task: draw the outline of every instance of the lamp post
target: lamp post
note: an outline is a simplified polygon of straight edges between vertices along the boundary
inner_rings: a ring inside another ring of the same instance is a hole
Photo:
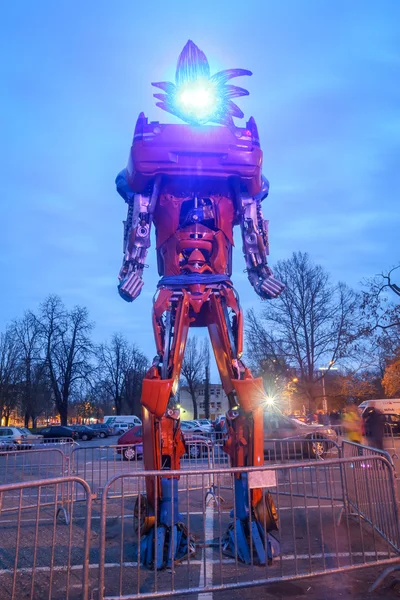
[[[326,415],[328,411],[327,399],[326,395],[325,382],[325,371],[322,376],[322,380],[323,396],[323,411]],[[322,370],[321,368],[320,370]]]
[[[288,393],[289,392],[288,396],[289,400],[288,405],[289,403],[289,414],[292,414],[292,399],[293,393],[296,389],[296,386],[291,384],[294,384],[298,382],[298,379],[299,378],[295,377],[287,384]]]
[[[331,360],[328,367],[320,367],[318,370],[323,372],[322,379],[323,401],[323,411],[326,415],[328,412],[328,408],[326,392],[325,383],[325,375],[327,371],[333,370],[337,370],[337,368],[332,366],[335,362]]]

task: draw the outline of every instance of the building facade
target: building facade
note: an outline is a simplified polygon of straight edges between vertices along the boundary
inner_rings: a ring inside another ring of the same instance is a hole
[[[209,383],[209,389],[210,417],[213,421],[217,416],[225,414],[229,409],[229,402],[221,384]],[[187,386],[181,386],[179,394],[179,400],[181,415],[181,420],[192,420],[194,417],[193,402]],[[198,388],[196,398],[198,413],[198,418],[206,418],[205,411],[204,395],[205,387],[203,385]]]

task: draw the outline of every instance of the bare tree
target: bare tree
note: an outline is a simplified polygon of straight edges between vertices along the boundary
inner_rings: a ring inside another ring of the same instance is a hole
[[[131,349],[132,355],[131,365],[126,374],[124,392],[124,401],[128,408],[130,414],[134,414],[141,417],[141,403],[140,401],[141,397],[142,381],[149,367],[149,361],[145,355],[133,345]]]
[[[11,412],[16,406],[20,389],[21,373],[18,350],[18,344],[12,328],[8,327],[5,332],[0,333],[0,411],[1,409],[0,417],[5,419],[5,424],[8,425]]]
[[[123,401],[126,400],[130,411],[138,411],[139,407],[138,398],[140,398],[141,383],[144,375],[147,369],[148,362],[146,358],[138,349],[135,344],[130,344],[124,336],[120,333],[115,333],[112,337],[110,343],[100,345],[98,352],[99,367],[104,388],[108,394],[113,400],[115,407],[116,414],[120,416],[123,406]]]
[[[93,326],[89,319],[87,308],[78,306],[68,311],[58,296],[50,295],[41,306],[39,314],[36,318],[39,325],[41,338],[43,343],[45,359],[57,409],[60,415],[61,425],[67,425],[70,395],[79,381],[89,376],[91,370],[90,359],[92,352],[92,342],[90,336]]]
[[[276,277],[286,285],[286,291],[276,300],[266,303],[261,315],[257,315],[252,309],[248,316],[248,347],[253,357],[260,361],[265,357],[294,369],[299,380],[298,387],[301,387],[311,409],[315,409],[317,398],[321,396],[319,381],[323,374],[317,370],[323,365],[332,365],[337,361],[351,357],[358,329],[358,299],[356,294],[342,283],[331,285],[329,276],[322,267],[314,264],[306,253],[297,252],[290,259],[278,262],[275,268]]]
[[[382,273],[374,277],[363,282],[364,286],[362,301],[362,308],[365,321],[363,325],[364,332],[370,336],[375,335],[379,346],[385,345],[392,355],[400,345],[400,305],[397,300],[396,296],[400,296],[400,287],[392,281],[393,272],[400,268],[400,264],[386,273]]]
[[[40,397],[39,389],[45,384],[46,380],[45,376],[46,362],[42,360],[41,351],[40,326],[38,321],[32,312],[26,312],[22,319],[16,320],[12,323],[12,328],[18,347],[18,351],[22,374],[21,391],[21,407],[24,418],[25,427],[28,427],[30,418],[34,422],[36,418],[41,410],[37,403]]]
[[[182,365],[182,375],[188,387],[193,405],[193,409],[194,419],[198,419],[197,393],[203,382],[205,357],[204,352],[204,346],[199,345],[197,338],[193,337],[188,340],[186,347],[184,359]]]

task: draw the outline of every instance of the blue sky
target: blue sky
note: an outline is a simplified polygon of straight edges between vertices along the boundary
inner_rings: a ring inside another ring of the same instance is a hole
[[[115,174],[125,166],[137,115],[142,110],[153,120],[171,119],[154,105],[150,82],[173,79],[177,56],[189,37],[207,54],[212,71],[237,67],[252,69],[254,76],[237,82],[248,88],[251,95],[238,101],[246,116],[256,117],[264,152],[264,172],[270,181],[270,195],[263,205],[265,217],[270,219],[271,264],[297,250],[308,251],[314,260],[330,271],[334,281],[341,280],[356,288],[361,280],[393,266],[400,258],[399,244],[400,218],[400,1],[246,0],[158,1],[16,1],[3,8],[0,23],[1,75],[0,224],[1,327],[28,308],[34,308],[50,293],[59,293],[67,305],[86,304],[96,325],[95,338],[99,341],[120,330],[138,343],[150,358],[154,354],[150,309],[158,277],[154,252],[150,252],[142,296],[132,305],[118,299],[115,280],[122,260],[122,223],[126,208],[114,188]],[[260,303],[247,283],[239,238],[236,234],[234,279],[245,309]]]

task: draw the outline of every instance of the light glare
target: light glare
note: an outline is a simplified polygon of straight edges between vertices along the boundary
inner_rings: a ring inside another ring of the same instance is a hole
[[[270,407],[274,405],[275,403],[275,398],[271,396],[267,396],[265,400],[265,404]]]
[[[187,82],[178,89],[176,96],[176,103],[181,111],[185,113],[189,117],[193,117],[197,119],[207,119],[213,115],[218,107],[220,100],[217,91],[216,86],[209,81],[202,79],[198,79],[194,81]]]

